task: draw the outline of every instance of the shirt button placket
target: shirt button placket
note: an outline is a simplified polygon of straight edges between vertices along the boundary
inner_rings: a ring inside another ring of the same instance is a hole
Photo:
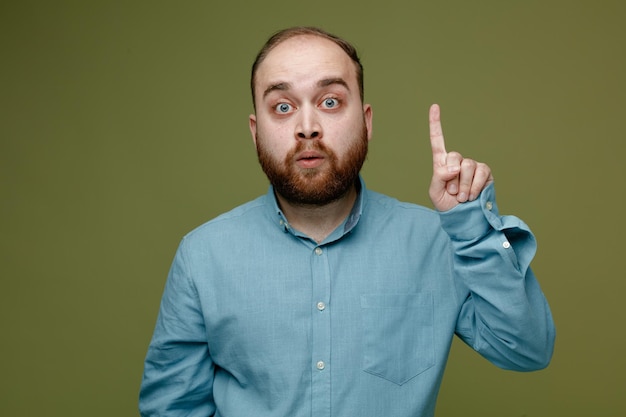
[[[312,415],[330,415],[330,362],[331,341],[329,301],[330,297],[330,269],[328,261],[328,248],[318,247],[313,248],[311,262],[312,294],[312,356],[311,361],[313,369],[312,388]]]

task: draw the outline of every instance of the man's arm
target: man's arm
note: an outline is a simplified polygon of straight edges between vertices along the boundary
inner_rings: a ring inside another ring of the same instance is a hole
[[[185,259],[185,240],[183,240],[172,264],[162,299],[156,326],[145,361],[144,373],[140,391],[139,406],[142,417],[171,416],[212,416],[215,411],[212,392],[214,365],[209,354],[203,317],[201,311],[197,293],[190,278],[188,266]]]
[[[499,216],[491,171],[487,165],[463,157],[457,152],[446,152],[438,105],[432,105],[429,114],[431,144],[433,155],[433,176],[428,194],[439,213],[443,228],[451,239],[453,250],[453,267],[459,294],[465,298],[457,323],[456,333],[468,344],[496,365],[506,369],[521,370],[541,369],[548,365],[554,348],[555,328],[548,304],[530,267],[530,263],[536,252],[536,241],[527,225],[518,218],[511,216]]]
[[[494,187],[491,183],[474,202],[459,205],[449,211],[440,213],[441,225],[450,238],[453,249],[453,267],[458,295],[465,298],[457,322],[456,333],[465,342],[490,361],[501,368],[522,371],[542,369],[548,365],[554,349],[555,330],[550,308],[530,267],[530,263],[536,251],[536,241],[528,226],[515,216],[500,216],[496,205]]]

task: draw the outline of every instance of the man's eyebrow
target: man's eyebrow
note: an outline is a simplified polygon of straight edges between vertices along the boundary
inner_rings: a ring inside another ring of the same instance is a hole
[[[265,97],[273,91],[277,90],[281,91],[285,91],[289,89],[291,86],[291,84],[287,82],[279,82],[269,86],[263,93],[263,97]]]
[[[317,83],[318,87],[325,87],[336,84],[344,87],[348,90],[350,90],[348,85],[346,81],[338,76],[334,78],[328,78],[320,80]],[[286,91],[290,89],[292,85],[288,82],[278,82],[273,84],[266,88],[262,96],[265,97],[269,94],[274,91]]]
[[[349,86],[345,80],[339,77],[335,77],[337,78],[328,78],[318,81],[318,86],[321,87],[326,87],[331,85],[336,84],[340,85],[344,87],[348,90],[350,90]]]

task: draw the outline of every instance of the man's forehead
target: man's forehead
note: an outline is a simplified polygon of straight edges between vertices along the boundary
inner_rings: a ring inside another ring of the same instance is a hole
[[[291,77],[297,77],[301,75],[309,76],[313,75],[318,80],[333,78],[344,78],[348,83],[352,78],[356,81],[356,68],[355,64],[343,49],[330,40],[315,35],[300,35],[281,42],[270,51],[260,65],[257,71],[257,81],[266,84],[275,84],[279,82],[288,82]],[[264,89],[267,86],[258,86]]]

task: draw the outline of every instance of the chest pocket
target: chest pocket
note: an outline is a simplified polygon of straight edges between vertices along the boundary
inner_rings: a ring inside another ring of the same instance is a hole
[[[435,363],[434,342],[434,326],[433,297],[430,291],[410,294],[371,294],[361,295],[363,345],[363,361],[362,365],[364,371],[388,380],[396,384],[401,385],[421,373],[432,367]]]

